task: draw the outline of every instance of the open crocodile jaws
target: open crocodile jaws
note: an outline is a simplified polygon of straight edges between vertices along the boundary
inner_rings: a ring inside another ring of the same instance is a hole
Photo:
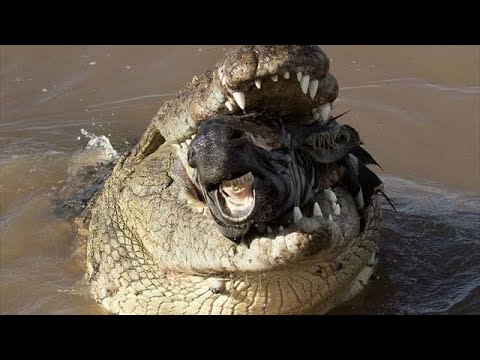
[[[340,125],[330,115],[331,105],[339,93],[337,82],[330,73],[327,56],[316,46],[257,46],[238,46],[229,51],[213,70],[194,78],[176,98],[163,105],[138,144],[120,159],[92,207],[87,248],[87,280],[94,298],[110,312],[124,314],[284,314],[313,312],[324,313],[358,293],[366,284],[374,270],[381,213],[374,193],[381,188],[381,183],[373,181],[375,188],[361,179],[369,176],[358,149],[361,143],[357,131],[346,125]]]

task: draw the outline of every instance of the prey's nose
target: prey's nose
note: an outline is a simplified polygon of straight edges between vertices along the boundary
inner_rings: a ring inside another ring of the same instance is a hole
[[[247,141],[244,132],[228,125],[211,120],[206,122],[201,125],[195,138],[189,146],[188,159],[190,166],[197,169],[198,176],[203,185],[217,184],[224,180],[231,179],[234,174],[241,173],[247,169],[248,165],[246,158],[248,151],[246,151]]]

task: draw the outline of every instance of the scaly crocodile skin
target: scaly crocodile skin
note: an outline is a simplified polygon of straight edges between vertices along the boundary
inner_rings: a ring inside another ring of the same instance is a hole
[[[165,143],[158,152],[144,161],[141,167],[128,168],[123,158],[118,164],[93,208],[87,252],[87,276],[93,296],[109,311],[120,314],[288,314],[312,312],[325,313],[337,304],[356,294],[364,285],[357,278],[361,271],[374,265],[371,260],[376,251],[381,219],[381,212],[375,197],[367,211],[367,222],[364,231],[358,236],[352,235],[358,231],[358,221],[343,224],[343,229],[332,236],[329,244],[317,254],[310,256],[308,247],[303,254],[296,238],[289,242],[288,235],[256,239],[248,249],[246,245],[236,245],[221,236],[208,216],[199,216],[179,196],[179,189],[168,173],[174,157],[171,146]],[[343,210],[355,206],[350,197],[344,197],[341,192],[336,194]]]

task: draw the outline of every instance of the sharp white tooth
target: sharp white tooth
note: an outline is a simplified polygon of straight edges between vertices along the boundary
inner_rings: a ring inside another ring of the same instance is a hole
[[[333,213],[335,216],[339,216],[341,213],[340,205],[337,202],[335,205],[335,208]]]
[[[363,192],[361,188],[355,199],[357,206],[359,209],[363,209],[364,205],[363,196]]]
[[[185,144],[190,145],[192,140],[190,139],[188,139],[184,141],[187,143]]]
[[[256,87],[259,89],[261,89],[261,86],[262,84],[260,79],[256,79],[254,82]]]
[[[267,233],[270,234],[274,231],[270,228],[272,227],[267,226],[266,230],[267,228]]]
[[[226,101],[225,104],[225,105],[228,109],[229,111],[233,111],[233,105],[230,101]]]
[[[320,207],[318,203],[316,202],[315,202],[313,211],[313,215],[316,216],[323,217],[323,215]]]
[[[293,211],[294,219],[294,223],[298,223],[303,217],[303,215],[299,207],[294,207],[294,213]]]
[[[324,121],[328,120],[330,116],[331,108],[331,104],[325,104],[320,107],[320,109],[321,119]]]
[[[312,108],[312,115],[316,113],[317,112],[317,108]]]
[[[331,209],[333,212],[336,208],[336,204],[338,203],[334,202],[331,202]]]
[[[325,189],[325,192],[328,198],[332,203],[337,202],[337,198],[335,194],[332,190],[328,189]]]
[[[285,79],[290,79],[290,74],[287,70],[287,72],[285,72],[283,76],[284,76]]]
[[[239,107],[243,110],[245,109],[245,94],[242,92],[234,92],[233,95],[234,98]]]
[[[320,114],[319,112],[315,112],[313,115],[314,120],[316,121],[320,118]]]
[[[279,232],[283,232],[284,230],[283,226],[281,226],[278,228]]]
[[[221,82],[222,84],[222,86],[226,86],[226,77],[223,77]]]
[[[317,80],[312,80],[309,85],[309,93],[312,100],[314,99],[317,93],[318,88],[319,84],[319,81]]]
[[[191,134],[191,139],[194,140],[194,139],[196,135],[197,134],[193,134],[192,136]]]
[[[272,75],[271,78],[274,82],[277,82],[278,80],[278,75]]]
[[[304,94],[308,94],[307,93],[309,87],[310,77],[309,75],[304,75],[302,78],[300,83],[301,85],[302,90]]]
[[[329,214],[328,219],[329,222],[333,222],[333,219],[331,214]]]
[[[302,76],[303,76],[302,72],[297,72],[297,80],[300,82],[302,80]]]

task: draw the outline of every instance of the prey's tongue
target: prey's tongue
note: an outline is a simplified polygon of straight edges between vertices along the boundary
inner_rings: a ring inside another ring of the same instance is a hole
[[[233,204],[240,205],[246,205],[251,199],[253,196],[252,189],[250,186],[249,188],[245,187],[241,188],[237,187],[223,187],[222,189],[228,196],[227,201]]]

